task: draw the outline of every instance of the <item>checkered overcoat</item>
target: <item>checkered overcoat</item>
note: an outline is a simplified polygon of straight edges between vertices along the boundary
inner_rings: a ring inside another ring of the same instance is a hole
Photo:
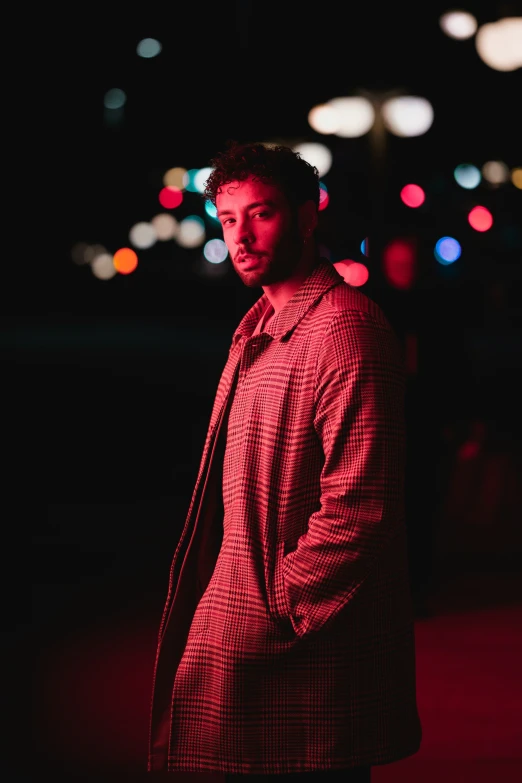
[[[234,334],[228,358],[218,386],[193,495],[172,563],[168,593],[161,623],[154,673],[148,771],[278,774],[390,763],[413,754],[420,748],[421,730],[416,701],[415,644],[403,502],[404,447],[402,358],[399,345],[380,308],[360,291],[348,285],[324,258],[263,333],[252,334],[269,301],[264,294],[245,315]]]

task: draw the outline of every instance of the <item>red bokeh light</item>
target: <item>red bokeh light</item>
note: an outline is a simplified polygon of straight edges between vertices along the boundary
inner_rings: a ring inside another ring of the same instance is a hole
[[[476,206],[468,213],[468,221],[472,228],[480,232],[484,232],[490,229],[493,223],[493,218],[488,209],[482,206]]]
[[[400,193],[401,199],[405,205],[414,208],[419,207],[425,200],[425,194],[423,189],[419,186],[415,184],[407,184],[402,189]]]
[[[321,211],[327,207],[329,203],[329,194],[325,189],[321,187],[319,193],[319,201],[318,210]]]
[[[162,206],[167,209],[172,209],[180,206],[183,200],[183,194],[181,190],[173,186],[167,186],[162,188],[159,194],[159,200]]]
[[[369,277],[369,273],[368,268],[363,264],[349,259],[345,259],[334,263],[334,267],[347,283],[355,287],[363,286],[367,281]]]
[[[407,238],[397,238],[388,243],[384,249],[383,254],[383,271],[389,283],[396,288],[404,290],[409,289],[414,282],[416,270],[416,245],[414,240]]]

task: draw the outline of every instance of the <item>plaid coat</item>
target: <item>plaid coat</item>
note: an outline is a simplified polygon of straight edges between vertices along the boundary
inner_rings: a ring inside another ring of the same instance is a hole
[[[269,302],[264,294],[245,315],[234,334],[228,358],[219,383],[193,495],[172,564],[168,594],[160,627],[152,693],[148,771],[278,774],[389,763],[415,753],[421,745],[421,727],[417,710],[414,627],[409,581],[403,499],[404,444],[402,360],[399,345],[379,306],[345,282],[332,265],[324,259],[261,334],[251,335]]]

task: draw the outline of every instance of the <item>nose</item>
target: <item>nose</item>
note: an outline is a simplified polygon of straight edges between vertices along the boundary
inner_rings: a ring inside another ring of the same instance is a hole
[[[240,221],[238,220],[235,227],[234,236],[234,240],[236,245],[248,245],[252,244],[254,238],[248,222],[246,221]]]

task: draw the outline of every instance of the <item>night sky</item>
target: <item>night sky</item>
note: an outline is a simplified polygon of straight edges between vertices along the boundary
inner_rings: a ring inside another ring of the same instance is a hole
[[[331,201],[320,215],[319,238],[332,260],[361,259],[360,242],[365,238],[415,237],[418,249],[418,278],[411,291],[395,291],[383,280],[378,257],[366,259],[371,277],[362,289],[381,304],[402,339],[414,335],[418,349],[412,419],[430,431],[419,440],[432,455],[449,430],[456,444],[478,417],[506,438],[520,429],[519,397],[522,192],[510,184],[467,191],[457,185],[452,174],[457,164],[502,160],[511,168],[522,165],[519,116],[522,71],[496,72],[479,59],[473,40],[453,41],[440,30],[439,17],[450,8],[442,3],[349,5],[239,2],[170,5],[163,11],[147,7],[103,14],[86,7],[56,19],[52,34],[44,38],[42,109],[34,124],[45,144],[40,187],[42,228],[25,263],[19,263],[20,296],[8,302],[2,336],[10,410],[16,423],[15,445],[31,472],[35,498],[47,504],[132,502],[161,497],[176,498],[185,510],[197,469],[213,397],[234,329],[261,292],[245,289],[231,268],[218,278],[202,275],[202,248],[182,249],[172,241],[140,251],[137,271],[103,281],[72,261],[71,250],[77,242],[99,243],[112,252],[129,243],[130,226],[163,211],[157,199],[164,172],[174,166],[203,168],[231,137],[240,141],[323,142],[332,150],[333,166],[324,179]],[[424,136],[404,139],[388,134],[385,160],[376,168],[367,137],[348,139],[316,134],[308,125],[308,111],[316,104],[363,90],[377,94],[394,90],[428,98],[434,108],[435,122]],[[442,268],[432,256],[435,240],[448,234],[460,237],[464,253],[454,267]],[[468,3],[479,24],[520,12],[518,4]],[[467,225],[466,212],[477,202],[488,206],[496,219],[491,231],[479,235]],[[104,94],[116,86],[128,95],[121,123],[108,123],[104,115]],[[404,206],[397,194],[406,182],[418,182],[427,192],[426,204],[415,211]],[[137,43],[146,36],[160,40],[162,52],[149,61],[136,55]],[[202,196],[190,192],[175,215],[204,214]],[[208,236],[220,236],[219,227],[208,224]]]

